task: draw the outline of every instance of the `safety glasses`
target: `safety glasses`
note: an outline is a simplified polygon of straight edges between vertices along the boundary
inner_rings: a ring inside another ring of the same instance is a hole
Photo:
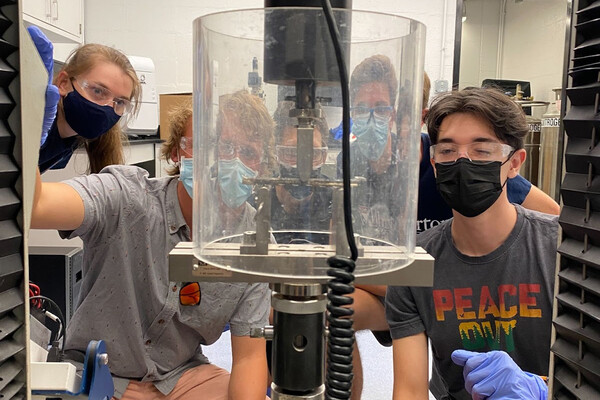
[[[501,160],[516,150],[513,147],[507,144],[485,141],[487,142],[474,142],[464,145],[459,145],[455,143],[440,143],[431,146],[430,156],[436,163],[449,164],[455,163],[461,156],[465,156],[470,160],[476,163],[485,164]]]
[[[179,296],[180,304],[186,306],[192,306],[199,305],[201,300],[201,294],[199,284],[198,282],[189,282],[184,284],[181,288],[179,292]]]
[[[98,84],[90,82],[84,79],[71,78],[71,81],[75,81],[82,88],[86,95],[85,96],[89,100],[99,105],[105,106],[112,106],[116,114],[120,116],[128,114],[133,108],[133,103],[128,99],[120,97],[117,97],[107,88]]]

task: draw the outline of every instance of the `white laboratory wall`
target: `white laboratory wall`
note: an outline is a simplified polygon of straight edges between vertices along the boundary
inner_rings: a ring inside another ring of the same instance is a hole
[[[480,86],[483,79],[492,78],[530,81],[534,100],[551,101],[555,98],[551,88],[560,87],[563,73],[564,50],[567,18],[567,0],[466,0],[467,20],[463,22],[460,71],[460,88],[467,86]]]
[[[119,49],[129,55],[143,56],[152,58],[156,67],[156,84],[159,93],[189,92],[192,88],[192,21],[199,16],[219,11],[247,8],[263,7],[264,0],[226,0],[219,2],[213,2],[193,0],[174,0],[167,2],[160,0],[97,0],[85,2],[85,33],[86,43],[94,42],[109,45]],[[353,0],[353,9],[375,11],[398,14],[418,20],[427,26],[427,39],[425,68],[433,81],[440,79],[452,82],[456,0],[383,0],[376,2],[368,0]]]
[[[548,101],[554,100],[554,94],[551,88],[560,87],[562,83],[567,15],[567,0],[548,0],[540,1],[526,0],[519,3],[507,2],[503,43],[503,56],[500,75],[503,79],[527,80],[531,82],[532,94],[535,100]]]
[[[461,58],[459,74],[459,88],[471,86],[480,86],[483,79],[488,78],[496,78],[498,59],[498,42],[501,26],[501,19],[500,14],[501,0],[468,0],[463,2],[468,17],[462,24],[461,47]]]

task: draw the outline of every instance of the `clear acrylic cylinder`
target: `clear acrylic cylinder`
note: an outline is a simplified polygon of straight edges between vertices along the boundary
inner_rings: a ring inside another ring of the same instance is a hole
[[[338,66],[323,11],[318,8],[269,8],[222,12],[204,16],[194,20],[194,219],[193,228],[194,256],[208,264],[245,273],[306,279],[326,277],[329,256],[348,253],[343,221],[341,143],[342,102]],[[398,269],[412,263],[415,246],[425,27],[419,22],[395,15],[334,9],[349,77],[352,130],[350,151],[352,183],[352,220],[359,252],[355,275],[360,276]]]

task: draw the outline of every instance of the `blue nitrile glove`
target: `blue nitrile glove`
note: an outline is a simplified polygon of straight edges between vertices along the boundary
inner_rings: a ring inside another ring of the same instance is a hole
[[[38,27],[34,26],[29,26],[27,29],[45,66],[48,73],[48,82],[45,99],[45,106],[42,130],[41,139],[41,145],[43,145],[46,140],[47,136],[56,116],[57,106],[60,96],[58,89],[55,85],[52,84],[53,74],[53,46],[50,41]]]
[[[333,135],[334,139],[340,141],[342,140],[343,132],[343,121],[341,121],[339,125],[335,128],[330,129],[330,134]],[[352,120],[350,117],[350,133],[352,130]]]
[[[454,363],[464,367],[463,372],[465,387],[474,400],[484,399],[493,400],[528,399],[547,400],[548,390],[547,386],[540,376],[523,371],[505,351],[493,351],[482,353],[460,350],[455,350],[451,356]]]

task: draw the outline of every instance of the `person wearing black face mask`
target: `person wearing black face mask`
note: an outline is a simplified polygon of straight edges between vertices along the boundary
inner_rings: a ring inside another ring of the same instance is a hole
[[[420,233],[452,217],[452,209],[442,197],[437,187],[434,168],[430,161],[431,151],[431,141],[428,133],[420,132],[421,146],[421,158],[419,168],[419,189],[417,219],[417,233]],[[513,179],[508,179],[505,185],[510,203],[519,204],[526,208],[551,214],[558,214],[560,210],[559,206],[553,199],[520,175],[516,175]],[[398,97],[398,118],[397,123],[398,137],[407,138],[410,133],[409,118],[410,98],[401,93]],[[428,110],[431,85],[428,75],[424,72],[424,82],[422,102],[422,112],[423,118]]]
[[[459,158],[461,148],[455,143],[442,143],[431,146],[431,156],[434,161],[437,174],[436,179],[437,187],[444,201],[455,211],[466,217],[476,217],[484,212],[498,200],[509,178],[501,182],[501,169],[511,158],[515,151],[510,145],[493,142],[474,142],[467,145],[465,152],[466,157]],[[495,160],[500,155],[508,158],[504,161]]]
[[[394,348],[394,398],[428,399],[427,343],[429,339],[435,358],[429,389],[435,397],[460,399],[483,398],[495,399],[510,398],[547,399],[547,389],[541,377],[548,374],[552,309],[558,228],[557,216],[529,210],[509,202],[505,182],[517,175],[526,155],[522,141],[528,130],[524,115],[520,107],[504,94],[493,89],[474,88],[442,95],[435,100],[426,118],[431,143],[431,158],[440,194],[452,209],[453,218],[418,235],[416,242],[435,258],[433,288],[389,287],[386,296],[386,313]]]
[[[51,168],[55,169],[64,168],[77,147],[85,147],[89,160],[89,171],[93,173],[98,172],[107,165],[124,163],[122,136],[118,122],[122,117],[136,114],[141,94],[141,87],[135,71],[124,54],[113,48],[98,44],[86,44],[73,52],[60,72],[53,79],[53,46],[46,36],[36,27],[31,26],[28,30],[45,65],[49,76],[49,82],[46,94],[46,103],[39,160],[38,165],[42,173]]]

